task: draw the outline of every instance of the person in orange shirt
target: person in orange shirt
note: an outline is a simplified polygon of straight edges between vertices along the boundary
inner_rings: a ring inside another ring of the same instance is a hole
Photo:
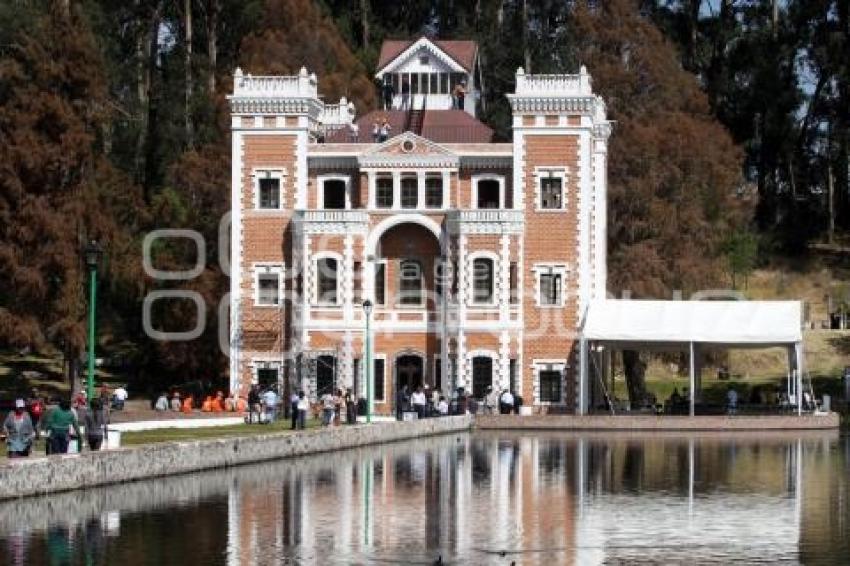
[[[224,396],[222,392],[218,391],[215,398],[212,402],[212,412],[224,412]]]
[[[213,400],[212,396],[206,396],[202,404],[202,409],[201,407],[202,412],[211,412],[213,409]]]
[[[236,411],[240,414],[244,414],[248,407],[246,399],[242,396],[239,396],[236,402]]]
[[[188,414],[192,413],[193,409],[193,395],[187,395],[183,401],[182,408],[182,412]]]

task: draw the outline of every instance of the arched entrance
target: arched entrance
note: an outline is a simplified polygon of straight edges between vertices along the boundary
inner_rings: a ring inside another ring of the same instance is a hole
[[[493,385],[493,359],[488,356],[476,356],[472,358],[472,395],[476,398],[482,398],[487,394],[487,389]]]
[[[418,354],[404,354],[397,357],[395,366],[396,384],[396,391],[400,391],[406,386],[409,394],[424,384],[424,361],[422,356]]]

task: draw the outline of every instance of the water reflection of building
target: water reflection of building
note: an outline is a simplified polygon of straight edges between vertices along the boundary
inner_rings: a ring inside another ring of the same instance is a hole
[[[586,435],[565,439],[562,434],[477,433],[428,439],[90,490],[84,496],[72,493],[0,503],[0,555],[23,564],[46,563],[51,556],[71,555],[71,560],[131,564],[192,557],[197,562],[218,562],[226,555],[230,564],[303,562],[329,564],[432,561],[439,554],[452,563],[508,563],[496,553],[505,551],[520,564],[628,563],[641,560],[662,563],[695,561],[699,557],[727,563],[766,560],[801,562],[833,561],[848,552],[847,454],[847,440],[827,432],[804,436],[688,435],[636,436]]]

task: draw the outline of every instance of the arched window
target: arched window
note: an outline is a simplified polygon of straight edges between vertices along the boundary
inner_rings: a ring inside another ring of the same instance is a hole
[[[405,259],[400,262],[399,267],[399,295],[398,302],[402,305],[421,305],[423,302],[423,272],[421,263],[415,260]]]
[[[473,262],[473,303],[480,304],[489,304],[493,303],[494,297],[494,261],[489,258],[475,258]]]
[[[338,261],[334,258],[319,258],[316,263],[316,267],[318,303],[335,305],[338,304]]]

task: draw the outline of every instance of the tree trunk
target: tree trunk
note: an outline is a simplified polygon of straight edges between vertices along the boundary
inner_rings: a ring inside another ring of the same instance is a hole
[[[71,398],[77,392],[81,390],[82,386],[79,370],[79,353],[68,352],[67,357],[68,355],[68,381],[71,391]]]
[[[639,408],[646,398],[646,386],[645,379],[646,363],[641,360],[639,352],[632,350],[624,350],[622,354],[623,358],[624,371],[629,398],[632,409]]]
[[[184,0],[184,62],[185,84],[185,100],[184,127],[187,147],[192,148],[194,145],[194,136],[191,112],[191,101],[193,92],[192,61],[192,0]]]
[[[525,73],[531,73],[531,51],[529,41],[529,29],[528,6],[527,0],[523,0],[522,7],[522,35],[524,54],[524,69]]]
[[[157,64],[159,46],[158,35],[161,20],[162,0],[154,6],[146,27],[140,30],[137,41],[137,93],[139,101],[139,130],[136,140],[134,166],[136,179],[144,188],[145,200],[149,203],[148,185],[145,173],[148,165],[146,161],[148,140],[150,132],[151,95],[153,71]]]
[[[369,7],[369,0],[360,0],[360,13],[362,33],[362,45],[364,50],[368,50],[370,45]]]
[[[218,38],[217,34],[218,30],[218,16],[220,8],[219,4],[219,0],[210,0],[208,5],[207,18],[208,56],[208,91],[211,96],[215,94],[216,88],[216,74],[217,66]]]

